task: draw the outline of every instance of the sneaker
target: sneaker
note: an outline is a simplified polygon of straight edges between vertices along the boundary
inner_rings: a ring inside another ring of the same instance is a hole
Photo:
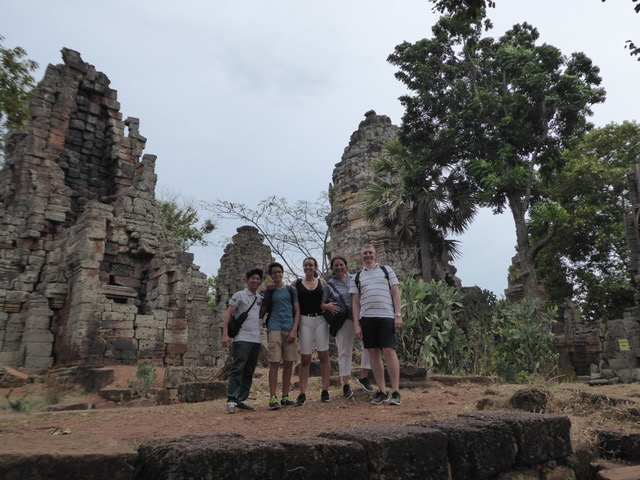
[[[286,407],[295,405],[295,402],[288,396],[290,395],[286,395],[282,397],[281,402],[280,402],[282,406]]]
[[[276,396],[272,396],[269,401],[268,407],[270,410],[274,410],[279,408],[280,406],[280,404],[277,397]]]
[[[255,411],[255,407],[250,404],[247,402],[241,401],[236,404],[236,408],[239,410],[244,411]]]
[[[347,398],[345,399],[350,399],[354,394],[353,390],[351,389],[350,385],[347,384],[343,386],[343,397]]]
[[[321,395],[321,402],[330,402],[331,400],[331,396],[327,390],[322,390]]]
[[[307,403],[307,399],[305,394],[303,393],[301,393],[297,398],[296,402],[296,406],[301,406]]]
[[[226,412],[228,414],[232,414],[236,413],[236,403],[234,402],[229,401],[228,403],[227,401]]]
[[[383,403],[384,402],[388,401],[389,397],[388,393],[383,393],[383,392],[379,390],[373,398],[372,397],[371,403],[375,405],[379,405]]]
[[[374,389],[373,387],[370,383],[368,377],[364,377],[366,378],[360,378],[356,380],[356,384],[357,383],[366,391],[370,393],[374,393]]]
[[[398,391],[394,391],[391,396],[390,402],[389,400],[390,405],[396,405],[398,406],[402,404],[401,396],[399,392]]]

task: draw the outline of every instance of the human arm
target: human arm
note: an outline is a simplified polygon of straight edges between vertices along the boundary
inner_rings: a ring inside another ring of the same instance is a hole
[[[391,286],[391,292],[393,303],[395,315],[394,316],[394,326],[397,330],[403,326],[402,312],[401,309],[401,295],[400,288],[398,284]]]
[[[289,333],[288,340],[289,343],[292,343],[296,341],[299,324],[300,322],[300,309],[299,304],[296,300],[293,305],[294,313],[294,324],[292,329]]]
[[[362,332],[360,324],[360,297],[359,293],[352,293],[352,307],[354,327],[354,335],[358,340],[362,340]]]

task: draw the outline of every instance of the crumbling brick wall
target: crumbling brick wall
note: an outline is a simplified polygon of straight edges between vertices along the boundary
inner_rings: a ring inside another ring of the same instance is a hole
[[[0,364],[38,371],[51,366],[87,363],[132,363],[145,358],[166,365],[183,365],[189,349],[208,352],[212,363],[212,339],[193,334],[211,324],[206,277],[193,262],[193,255],[181,251],[167,233],[155,199],[155,155],[142,154],[146,139],[139,134],[137,118],[122,119],[116,91],[111,88],[109,79],[71,50],[62,49],[63,65],[49,66],[30,106],[31,119],[26,128],[9,136],[0,181]]]

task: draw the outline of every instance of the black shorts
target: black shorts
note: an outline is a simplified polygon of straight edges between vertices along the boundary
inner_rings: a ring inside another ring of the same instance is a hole
[[[363,345],[365,349],[378,348],[391,348],[395,349],[397,346],[397,338],[395,333],[394,318],[374,317],[362,317],[360,321],[363,337]]]

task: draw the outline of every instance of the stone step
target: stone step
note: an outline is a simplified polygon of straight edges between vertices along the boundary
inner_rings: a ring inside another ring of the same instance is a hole
[[[610,468],[605,469],[598,472],[596,476],[596,480],[636,480],[640,479],[640,465],[634,465],[630,466],[622,466]]]

